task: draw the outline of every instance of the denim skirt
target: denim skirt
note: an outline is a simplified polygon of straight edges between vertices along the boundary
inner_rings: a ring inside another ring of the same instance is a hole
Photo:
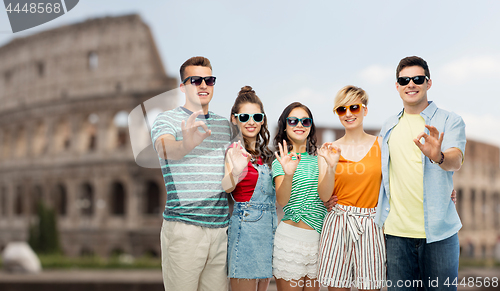
[[[275,191],[272,185],[270,171],[268,165],[262,165],[257,167],[259,173],[259,177],[254,192],[250,201],[246,202],[235,202],[228,230],[228,278],[254,279],[272,278],[272,257],[274,236],[278,222],[275,203]]]

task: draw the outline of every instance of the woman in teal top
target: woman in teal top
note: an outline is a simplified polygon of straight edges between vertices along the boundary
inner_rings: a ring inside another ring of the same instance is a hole
[[[273,255],[273,274],[276,279],[278,290],[288,290],[294,287],[318,286],[313,290],[319,290],[320,286],[316,280],[319,240],[323,221],[327,211],[318,194],[318,163],[315,128],[311,111],[304,105],[298,102],[294,102],[285,108],[278,121],[278,132],[274,140],[274,144],[280,151],[276,155],[277,159],[273,161],[273,180],[275,184],[277,201],[283,208],[285,215],[276,231]]]

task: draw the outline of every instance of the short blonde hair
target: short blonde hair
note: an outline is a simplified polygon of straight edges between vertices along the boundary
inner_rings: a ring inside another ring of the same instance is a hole
[[[346,85],[348,86],[343,87],[337,94],[334,101],[334,111],[339,107],[347,104],[352,102],[358,98],[360,98],[361,102],[366,106],[368,105],[368,95],[362,88],[351,85]]]

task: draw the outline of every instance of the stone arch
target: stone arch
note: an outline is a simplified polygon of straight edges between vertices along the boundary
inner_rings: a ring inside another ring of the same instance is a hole
[[[11,84],[10,83],[13,77],[14,73],[14,69],[11,69],[4,72],[4,81],[5,85]]]
[[[55,132],[54,141],[55,152],[59,152],[69,150],[71,144],[70,137],[70,126],[68,121],[67,118],[62,118],[57,124]]]
[[[457,211],[460,217],[462,217],[463,213],[463,207],[462,207],[465,201],[462,199],[464,199],[463,190],[462,188],[458,188],[457,190],[456,188],[456,195],[457,207]]]
[[[15,147],[14,150],[14,156],[20,158],[26,157],[27,153],[27,141],[26,130],[25,128],[22,124],[18,129],[16,133]]]
[[[487,221],[490,214],[490,210],[491,204],[488,203],[487,191],[483,189],[481,192],[481,221],[480,223],[483,229],[487,229],[489,224]]]
[[[111,202],[111,214],[117,216],[121,216],[125,215],[126,203],[126,193],[125,188],[121,182],[116,182],[116,181],[112,183],[111,192]]]
[[[86,182],[80,185],[80,194],[78,202],[78,206],[80,209],[82,215],[85,216],[93,216],[95,207],[95,203],[94,198],[95,200],[94,188],[90,183]]]
[[[116,257],[121,255],[125,253],[124,249],[118,246],[116,246],[112,248],[109,254],[110,257]]]
[[[39,77],[44,77],[46,72],[45,66],[44,62],[40,61],[39,61],[37,62],[36,63],[36,69]]]
[[[107,146],[108,149],[124,149],[129,143],[128,118],[128,112],[124,110],[116,112],[113,116],[109,125],[108,130],[108,136],[109,138]]]
[[[23,197],[24,191],[23,186],[19,185],[16,188],[14,203],[14,213],[16,216],[20,216],[22,215],[24,210],[23,203]]]
[[[83,246],[80,250],[80,256],[83,257],[91,257],[95,255],[95,254],[94,250],[90,247],[86,246]]]
[[[470,208],[471,212],[470,221],[471,229],[472,229],[476,228],[476,220],[477,222],[476,215],[476,202],[477,204],[476,195],[476,189],[471,189],[470,192]]]
[[[500,229],[500,194],[499,192],[495,192],[493,195],[492,199],[493,211],[493,224],[495,229]]]
[[[36,126],[32,143],[33,153],[34,156],[37,157],[45,153],[46,153],[47,146],[47,142],[46,137],[47,128],[46,124],[42,121],[39,121]]]
[[[80,152],[94,151],[97,150],[97,135],[98,129],[97,125],[99,121],[99,116],[95,113],[91,113],[85,118],[83,122],[82,127],[80,134],[81,138],[80,139]]]
[[[35,215],[37,212],[38,204],[42,202],[43,196],[43,190],[41,186],[40,185],[36,185],[33,187],[33,191],[31,197],[31,210],[30,208],[31,214]]]
[[[88,60],[88,66],[89,70],[94,71],[98,69],[98,65],[99,61],[98,55],[96,51],[90,51],[87,58]]]
[[[62,216],[66,216],[67,214],[67,198],[68,200],[66,188],[64,184],[58,184],[54,187],[53,202],[54,208],[58,215]]]
[[[1,157],[4,159],[6,159],[10,158],[11,146],[11,134],[9,130],[5,130],[3,133],[2,138],[2,146],[0,156]]]
[[[143,205],[145,205],[144,210],[144,214],[155,215],[159,214],[161,210],[160,203],[160,188],[156,182],[151,180],[146,182],[146,189],[144,197],[144,201]]]
[[[467,257],[472,258],[474,257],[475,249],[475,245],[469,240],[467,240],[465,246],[465,250],[466,250],[464,254]]]
[[[7,198],[8,192],[7,194],[7,189],[5,186],[1,186],[0,189],[0,216],[7,216],[7,211],[8,207],[7,202]]]

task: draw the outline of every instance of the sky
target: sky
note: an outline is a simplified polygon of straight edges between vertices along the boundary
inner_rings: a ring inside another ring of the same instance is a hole
[[[227,117],[240,88],[246,85],[251,85],[263,102],[269,123],[273,127],[282,111],[291,102],[300,101],[312,110],[315,121],[318,126],[341,127],[340,121],[332,112],[334,95],[345,85],[355,85],[364,88],[370,97],[367,116],[364,122],[366,128],[380,128],[388,117],[399,112],[403,105],[395,86],[395,69],[401,58],[414,55],[424,58],[429,65],[433,82],[427,97],[440,107],[461,115],[466,123],[466,133],[468,138],[500,146],[500,95],[495,89],[500,80],[500,1],[431,1],[425,0],[408,2],[383,0],[375,1],[249,1],[223,1],[95,0],[80,0],[79,4],[68,13],[50,22],[22,32],[12,33],[6,11],[0,11],[0,46],[14,38],[25,36],[62,25],[80,22],[90,18],[138,13],[151,29],[167,73],[177,79],[179,67],[189,57],[201,55],[210,59],[217,82],[210,110]]]

